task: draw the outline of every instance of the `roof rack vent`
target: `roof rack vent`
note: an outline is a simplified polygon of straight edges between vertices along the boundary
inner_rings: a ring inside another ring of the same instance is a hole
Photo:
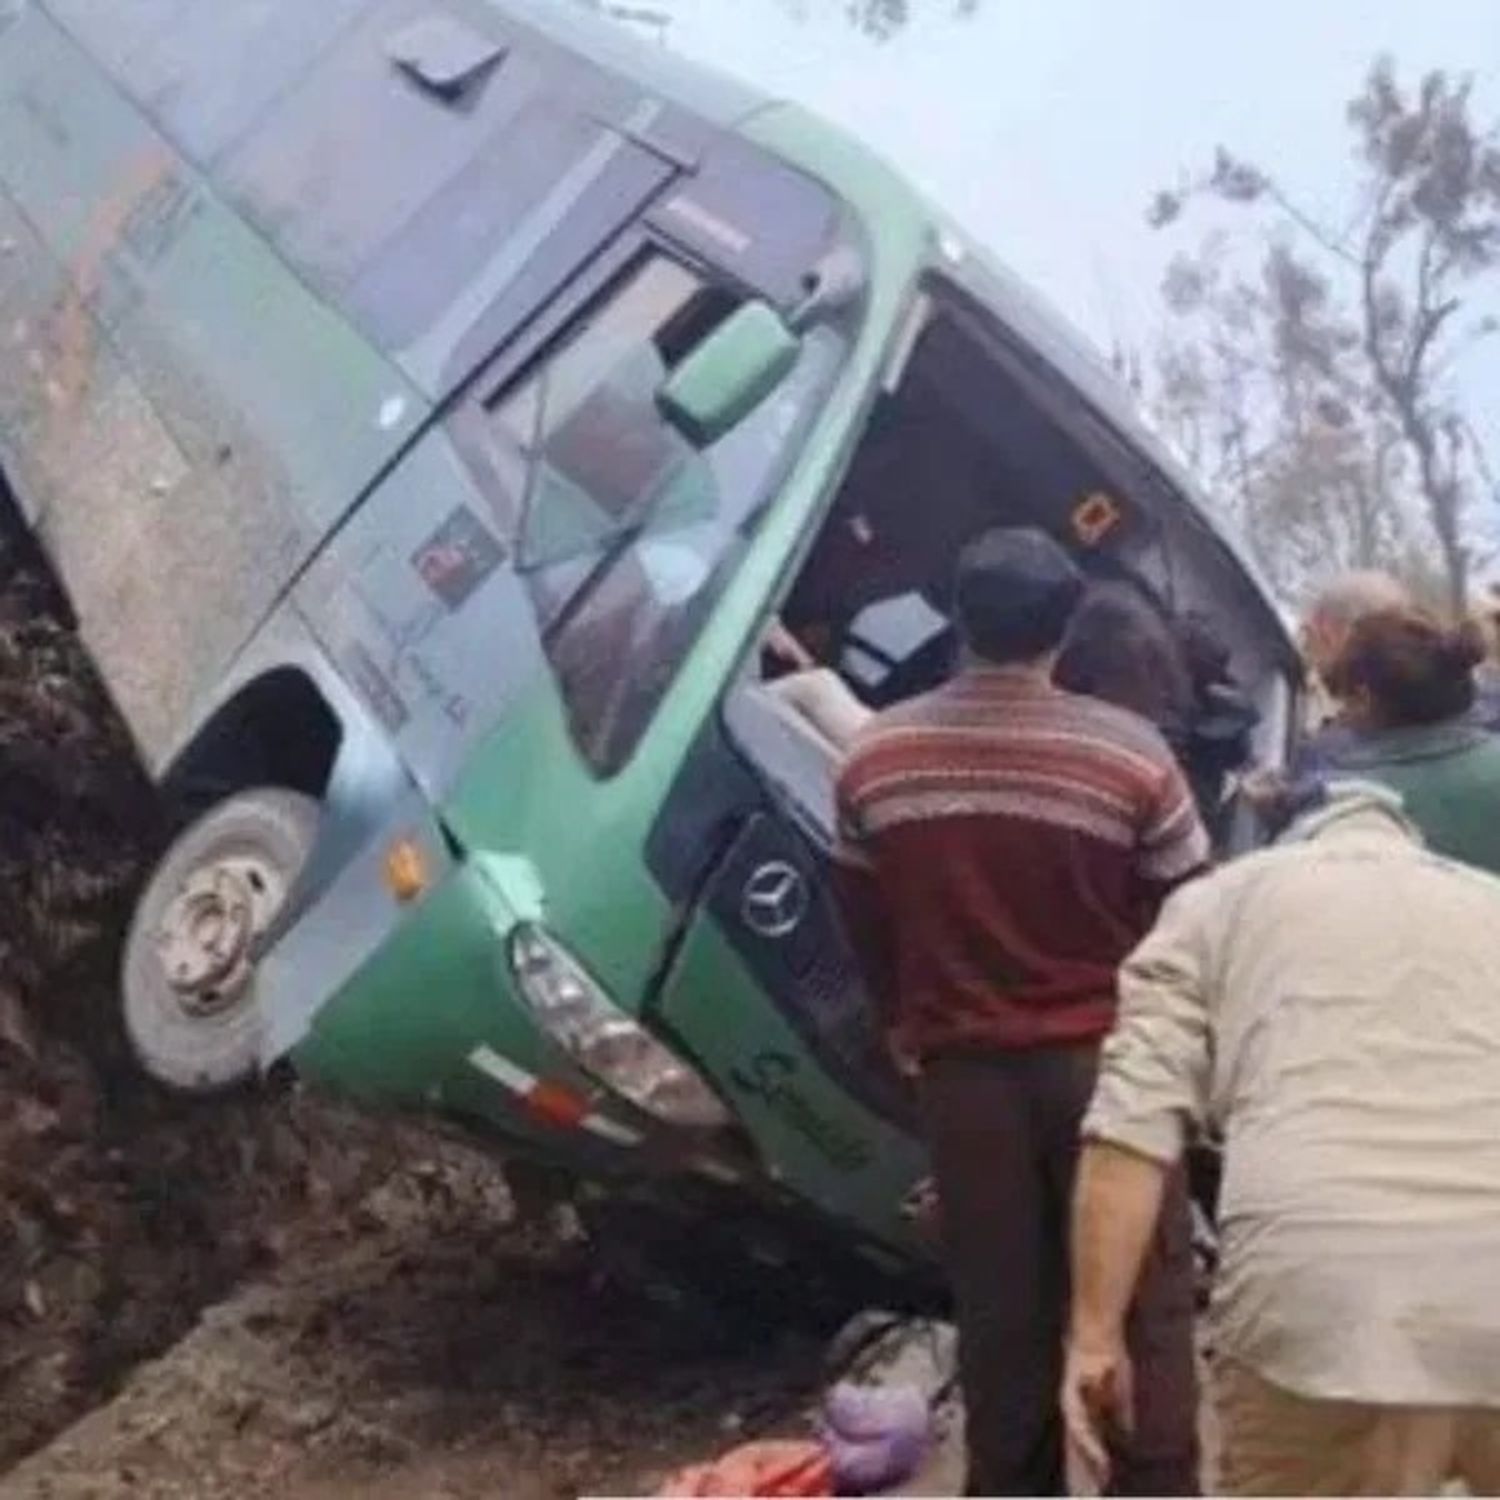
[[[507,55],[507,48],[453,17],[436,11],[406,25],[386,38],[383,48],[391,62],[422,88],[434,94],[447,104],[457,104],[489,76]]]

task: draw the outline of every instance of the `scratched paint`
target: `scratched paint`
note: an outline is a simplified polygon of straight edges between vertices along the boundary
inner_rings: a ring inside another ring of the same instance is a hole
[[[129,162],[117,185],[97,203],[90,216],[82,245],[65,268],[64,292],[45,336],[52,345],[49,391],[52,419],[47,436],[48,444],[68,439],[90,372],[99,332],[90,309],[100,289],[107,260],[136,209],[167,179],[172,167],[171,154],[162,143],[148,142]]]
[[[0,340],[17,354],[0,397],[0,455],[73,598],[88,643],[150,766],[180,741],[205,697],[337,520],[428,413],[413,389],[338,316],[316,300],[41,11],[33,6],[0,47],[0,228],[16,249],[0,261]]]

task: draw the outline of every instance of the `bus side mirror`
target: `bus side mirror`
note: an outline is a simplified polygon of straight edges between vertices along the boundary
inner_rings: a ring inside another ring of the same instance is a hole
[[[772,307],[760,300],[742,304],[682,360],[659,389],[656,403],[668,422],[699,449],[711,445],[733,428],[780,384],[796,363],[801,342]]]

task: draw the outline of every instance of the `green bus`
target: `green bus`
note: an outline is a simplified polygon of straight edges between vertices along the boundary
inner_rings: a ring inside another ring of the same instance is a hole
[[[588,1176],[647,1182],[684,1204],[719,1195],[812,1219],[890,1265],[924,1258],[905,1200],[926,1169],[905,1096],[877,1038],[827,884],[839,746],[780,686],[766,642],[790,635],[861,713],[925,690],[950,668],[947,580],[964,541],[1002,521],[1046,527],[1100,575],[1134,580],[1166,612],[1209,620],[1258,716],[1253,755],[1278,764],[1294,721],[1296,659],[1269,598],[1105,368],[998,263],[861,145],[804,112],[684,64],[575,6],[493,0],[0,0],[0,463],[13,508],[40,544],[147,769],[188,816],[143,893],[124,946],[121,992],[127,1031],[148,1072],[183,1091],[231,1088],[282,1064],[360,1100],[459,1120],[510,1152]],[[1232,815],[1221,829],[1231,847],[1251,835]]]

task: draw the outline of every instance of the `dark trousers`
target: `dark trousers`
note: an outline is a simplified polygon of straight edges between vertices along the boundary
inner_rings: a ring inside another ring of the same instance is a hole
[[[933,1059],[924,1064],[921,1090],[924,1125],[933,1158],[945,1247],[956,1303],[969,1461],[969,1495],[1058,1495],[1066,1492],[1058,1398],[1068,1303],[1068,1231],[1081,1121],[1094,1083],[1098,1048],[1088,1045]],[[1194,1299],[1190,1216],[1181,1174],[1175,1173],[1129,1326],[1136,1395],[1135,1436],[1115,1459],[1110,1491],[1126,1495],[1186,1495],[1198,1493],[1197,1382],[1193,1342]]]

